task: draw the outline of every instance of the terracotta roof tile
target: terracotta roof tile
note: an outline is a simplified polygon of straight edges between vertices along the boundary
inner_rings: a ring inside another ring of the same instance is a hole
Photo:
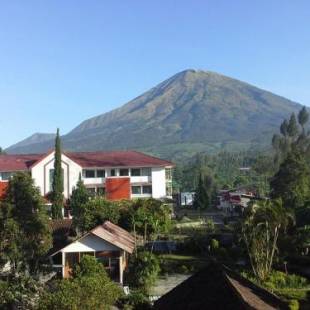
[[[0,155],[0,171],[10,172],[11,171],[23,171],[27,170],[36,162],[45,156],[45,154],[30,154],[24,155],[26,154],[16,155],[8,155],[4,154],[6,155]]]
[[[91,167],[156,167],[173,166],[174,164],[168,161],[138,152],[134,151],[111,151],[107,152],[99,151],[97,152],[64,152],[64,154],[84,168]],[[43,154],[34,154],[0,155],[0,171],[10,172],[11,171],[23,171],[28,170],[37,163],[49,154],[50,152]]]
[[[133,151],[110,151],[108,152],[87,152],[75,153],[65,152],[65,156],[66,155],[81,166],[84,167],[133,167],[138,167],[161,166],[173,166],[173,163],[148,155],[139,152]]]

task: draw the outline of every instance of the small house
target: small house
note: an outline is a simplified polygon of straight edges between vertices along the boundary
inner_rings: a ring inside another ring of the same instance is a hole
[[[132,235],[125,230],[109,221],[105,221],[103,224],[96,227],[86,234],[57,251],[56,251],[49,256],[51,263],[55,269],[61,269],[62,278],[67,278],[71,276],[71,272],[74,266],[78,263],[84,255],[92,255],[103,264],[107,272],[112,279],[121,284],[123,284],[123,274],[128,264],[128,256],[133,252],[135,245],[135,241]]]

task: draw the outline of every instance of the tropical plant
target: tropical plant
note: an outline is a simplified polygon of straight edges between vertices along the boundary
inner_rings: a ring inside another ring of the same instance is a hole
[[[243,240],[245,244],[250,261],[253,273],[259,281],[264,281],[271,271],[273,266],[274,259],[277,253],[277,244],[279,236],[287,227],[294,218],[291,212],[284,208],[280,199],[276,200],[266,200],[248,207],[245,214],[241,227],[241,232]]]

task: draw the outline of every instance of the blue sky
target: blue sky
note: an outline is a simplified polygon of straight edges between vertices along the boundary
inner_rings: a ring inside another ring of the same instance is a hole
[[[54,132],[59,126],[63,135],[84,120],[122,105],[163,80],[180,71],[189,68],[215,71],[250,83],[306,105],[310,105],[310,1],[274,0],[270,1],[228,0],[181,0],[177,1],[165,0],[112,0],[69,0],[63,1],[1,0],[0,5],[0,145],[6,147],[36,132]]]

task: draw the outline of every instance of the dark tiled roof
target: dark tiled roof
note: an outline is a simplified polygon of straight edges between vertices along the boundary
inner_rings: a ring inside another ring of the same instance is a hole
[[[6,155],[0,155],[0,171],[10,172],[11,171],[23,171],[27,170],[35,163],[39,160],[46,156],[44,155],[46,154],[30,154],[24,155],[26,154],[16,155],[8,155],[4,154]]]
[[[135,151],[111,151],[109,152],[88,152],[74,153],[66,152],[65,155],[66,155],[81,166],[84,167],[137,167],[162,166],[170,166],[174,165],[171,162],[164,160]]]
[[[64,152],[64,154],[82,167],[156,167],[173,166],[174,164],[168,161],[164,160],[135,151],[115,151],[103,152]],[[32,166],[36,164],[50,153],[50,152],[43,154],[0,155],[0,171],[22,171],[29,170]]]
[[[210,309],[215,310],[219,309],[223,310],[256,309],[262,310],[281,309],[287,309],[287,305],[274,295],[265,290],[258,287],[240,276],[236,276],[233,272],[229,272],[218,264],[210,262],[209,266],[195,274],[166,294],[156,301],[154,307],[157,310],[166,310],[170,309],[187,310],[193,310]]]

